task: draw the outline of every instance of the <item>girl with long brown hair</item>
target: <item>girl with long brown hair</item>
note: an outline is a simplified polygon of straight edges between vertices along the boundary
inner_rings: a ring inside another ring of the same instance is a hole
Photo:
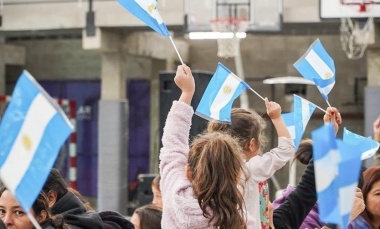
[[[269,202],[269,190],[266,180],[273,176],[275,172],[283,167],[294,155],[294,145],[281,114],[281,107],[278,103],[270,102],[266,97],[265,102],[267,110],[267,114],[271,120],[277,132],[278,138],[278,146],[272,149],[268,152],[260,155],[262,150],[266,145],[267,141],[265,134],[266,124],[264,120],[259,114],[252,110],[248,110],[241,108],[233,108],[231,114],[231,123],[223,123],[215,121],[209,122],[207,129],[210,132],[226,132],[237,138],[245,156],[246,164],[250,177],[244,195],[244,199],[247,204],[247,210],[256,220],[256,228],[269,228],[269,215],[267,211]]]
[[[194,79],[189,67],[183,65],[178,67],[174,81],[182,91],[179,101],[174,101],[167,118],[162,139],[163,147],[160,153],[160,163],[161,187],[163,202],[162,228],[179,228],[183,229],[204,228],[237,229],[254,228],[254,219],[246,214],[243,197],[238,187],[243,187],[245,182],[243,165],[240,148],[235,140],[229,134],[221,133],[209,133],[196,137],[189,148],[189,132],[194,111],[190,105],[195,89]]]

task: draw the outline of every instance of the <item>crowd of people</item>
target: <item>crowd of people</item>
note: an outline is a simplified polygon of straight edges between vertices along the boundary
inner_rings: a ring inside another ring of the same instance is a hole
[[[189,133],[194,109],[190,106],[195,90],[195,82],[189,67],[182,65],[177,68],[174,81],[181,90],[181,94],[178,100],[174,101],[168,114],[162,138],[163,147],[160,152],[160,174],[152,182],[153,199],[151,203],[137,208],[130,219],[114,211],[97,212],[79,192],[68,187],[58,170],[52,169],[43,188],[32,207],[31,213],[43,229],[126,229],[130,228],[143,229],[176,228],[180,229],[207,228],[232,229],[258,229],[277,228],[291,229],[338,228],[333,225],[321,221],[318,216],[318,208],[314,168],[312,140],[302,140],[296,152],[293,141],[281,115],[281,105],[265,99],[266,112],[276,130],[278,138],[277,146],[265,153],[261,152],[267,141],[265,134],[266,125],[262,117],[253,111],[240,108],[233,108],[231,114],[231,123],[209,122],[207,130],[189,142]],[[349,229],[380,229],[380,165],[375,165],[368,168],[363,167],[355,196],[349,224]],[[297,186],[288,186],[281,197],[272,204],[270,200],[267,180],[293,157],[307,166]],[[0,190],[0,228],[34,229],[30,219],[9,190],[3,186]],[[336,132],[342,124],[342,119],[337,108],[328,107],[323,118],[324,123],[332,123]],[[374,139],[380,142],[380,117],[373,123]],[[375,158],[380,157],[380,153],[376,152]]]

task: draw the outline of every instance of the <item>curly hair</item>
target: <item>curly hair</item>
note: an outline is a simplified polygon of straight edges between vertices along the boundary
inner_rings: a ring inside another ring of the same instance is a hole
[[[242,193],[238,190],[240,186],[244,191],[244,183],[247,179],[247,174],[243,166],[243,162],[241,156],[241,151],[239,146],[235,139],[228,134],[219,132],[211,132],[196,137],[191,145],[189,154],[188,163],[191,174],[191,179],[196,197],[204,216],[209,219],[209,224],[221,229],[234,228],[246,228],[246,216],[244,212],[245,206]]]

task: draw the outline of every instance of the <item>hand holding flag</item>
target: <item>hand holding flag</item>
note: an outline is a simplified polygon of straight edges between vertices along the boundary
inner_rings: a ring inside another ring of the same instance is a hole
[[[301,75],[305,78],[315,82],[316,85],[322,95],[328,104],[328,95],[332,89],[335,83],[335,68],[333,59],[329,55],[323,46],[319,39],[313,42],[313,43],[302,57],[293,64],[295,68],[299,71]]]
[[[42,188],[59,152],[60,147],[72,131],[73,127],[61,109],[26,70],[24,71],[17,82],[10,102],[5,112],[0,124],[0,177],[6,187],[11,191],[25,211],[29,212],[35,200]]]

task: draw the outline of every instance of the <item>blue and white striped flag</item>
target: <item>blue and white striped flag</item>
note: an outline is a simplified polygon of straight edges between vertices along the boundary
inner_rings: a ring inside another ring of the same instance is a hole
[[[12,95],[12,98],[4,114],[0,124],[0,177],[5,186],[13,193],[24,210],[28,212],[40,192],[55,161],[61,146],[72,131],[73,127],[63,112],[59,107],[27,71],[24,71],[18,80]]]
[[[367,159],[371,157],[375,154],[378,149],[380,145],[379,142],[376,141],[354,133],[344,128],[343,135],[343,141],[348,144],[349,144],[353,147],[358,151],[361,152],[361,160],[363,160]]]
[[[341,226],[341,228],[347,228],[349,217],[352,210],[353,202],[359,176],[361,163],[360,159],[361,153],[350,145],[344,142],[339,139],[335,139],[334,129],[331,122],[312,132],[313,146],[313,151],[315,167],[316,186],[318,198],[319,216],[322,221],[337,224]]]
[[[341,228],[346,228],[349,222],[349,218],[352,210],[356,189],[358,182],[360,172],[361,162],[360,158],[362,154],[359,152],[349,144],[345,143],[339,139],[337,141],[340,154],[341,158],[341,162],[339,163],[338,170],[339,197],[339,203],[341,222]]]
[[[118,0],[119,3],[132,14],[138,18],[147,25],[157,32],[164,36],[170,36],[169,32],[167,28],[156,7],[157,3],[157,0]]]
[[[288,112],[290,113],[285,113],[281,115],[283,119],[290,134],[291,138],[295,145],[296,138],[295,123],[294,116],[294,112]],[[297,150],[298,145],[295,147]]]
[[[232,105],[235,99],[245,90],[250,87],[243,81],[222,64],[218,63],[217,69],[209,83],[199,103],[195,113],[199,116],[208,120],[217,120],[223,122],[231,122],[231,111]]]
[[[338,165],[341,160],[337,146],[333,127],[331,123],[329,123],[311,132],[313,143],[313,154],[315,170],[315,175],[316,187],[319,204],[319,218],[324,222],[339,224],[341,220],[340,214],[338,190],[339,190],[339,184],[336,178],[338,174]]]
[[[293,112],[287,113],[282,114],[282,118],[283,118],[287,128],[293,140],[295,145],[295,149],[297,149],[299,145],[306,128],[307,125],[316,107],[315,104],[311,103],[311,102],[296,95],[293,95],[293,107],[294,111]]]
[[[328,99],[328,95],[334,86],[335,82],[335,68],[333,59],[329,55],[323,46],[319,39],[316,39],[306,52],[294,65],[294,66],[300,73],[304,78],[314,81],[317,87],[322,95],[327,102]]]

